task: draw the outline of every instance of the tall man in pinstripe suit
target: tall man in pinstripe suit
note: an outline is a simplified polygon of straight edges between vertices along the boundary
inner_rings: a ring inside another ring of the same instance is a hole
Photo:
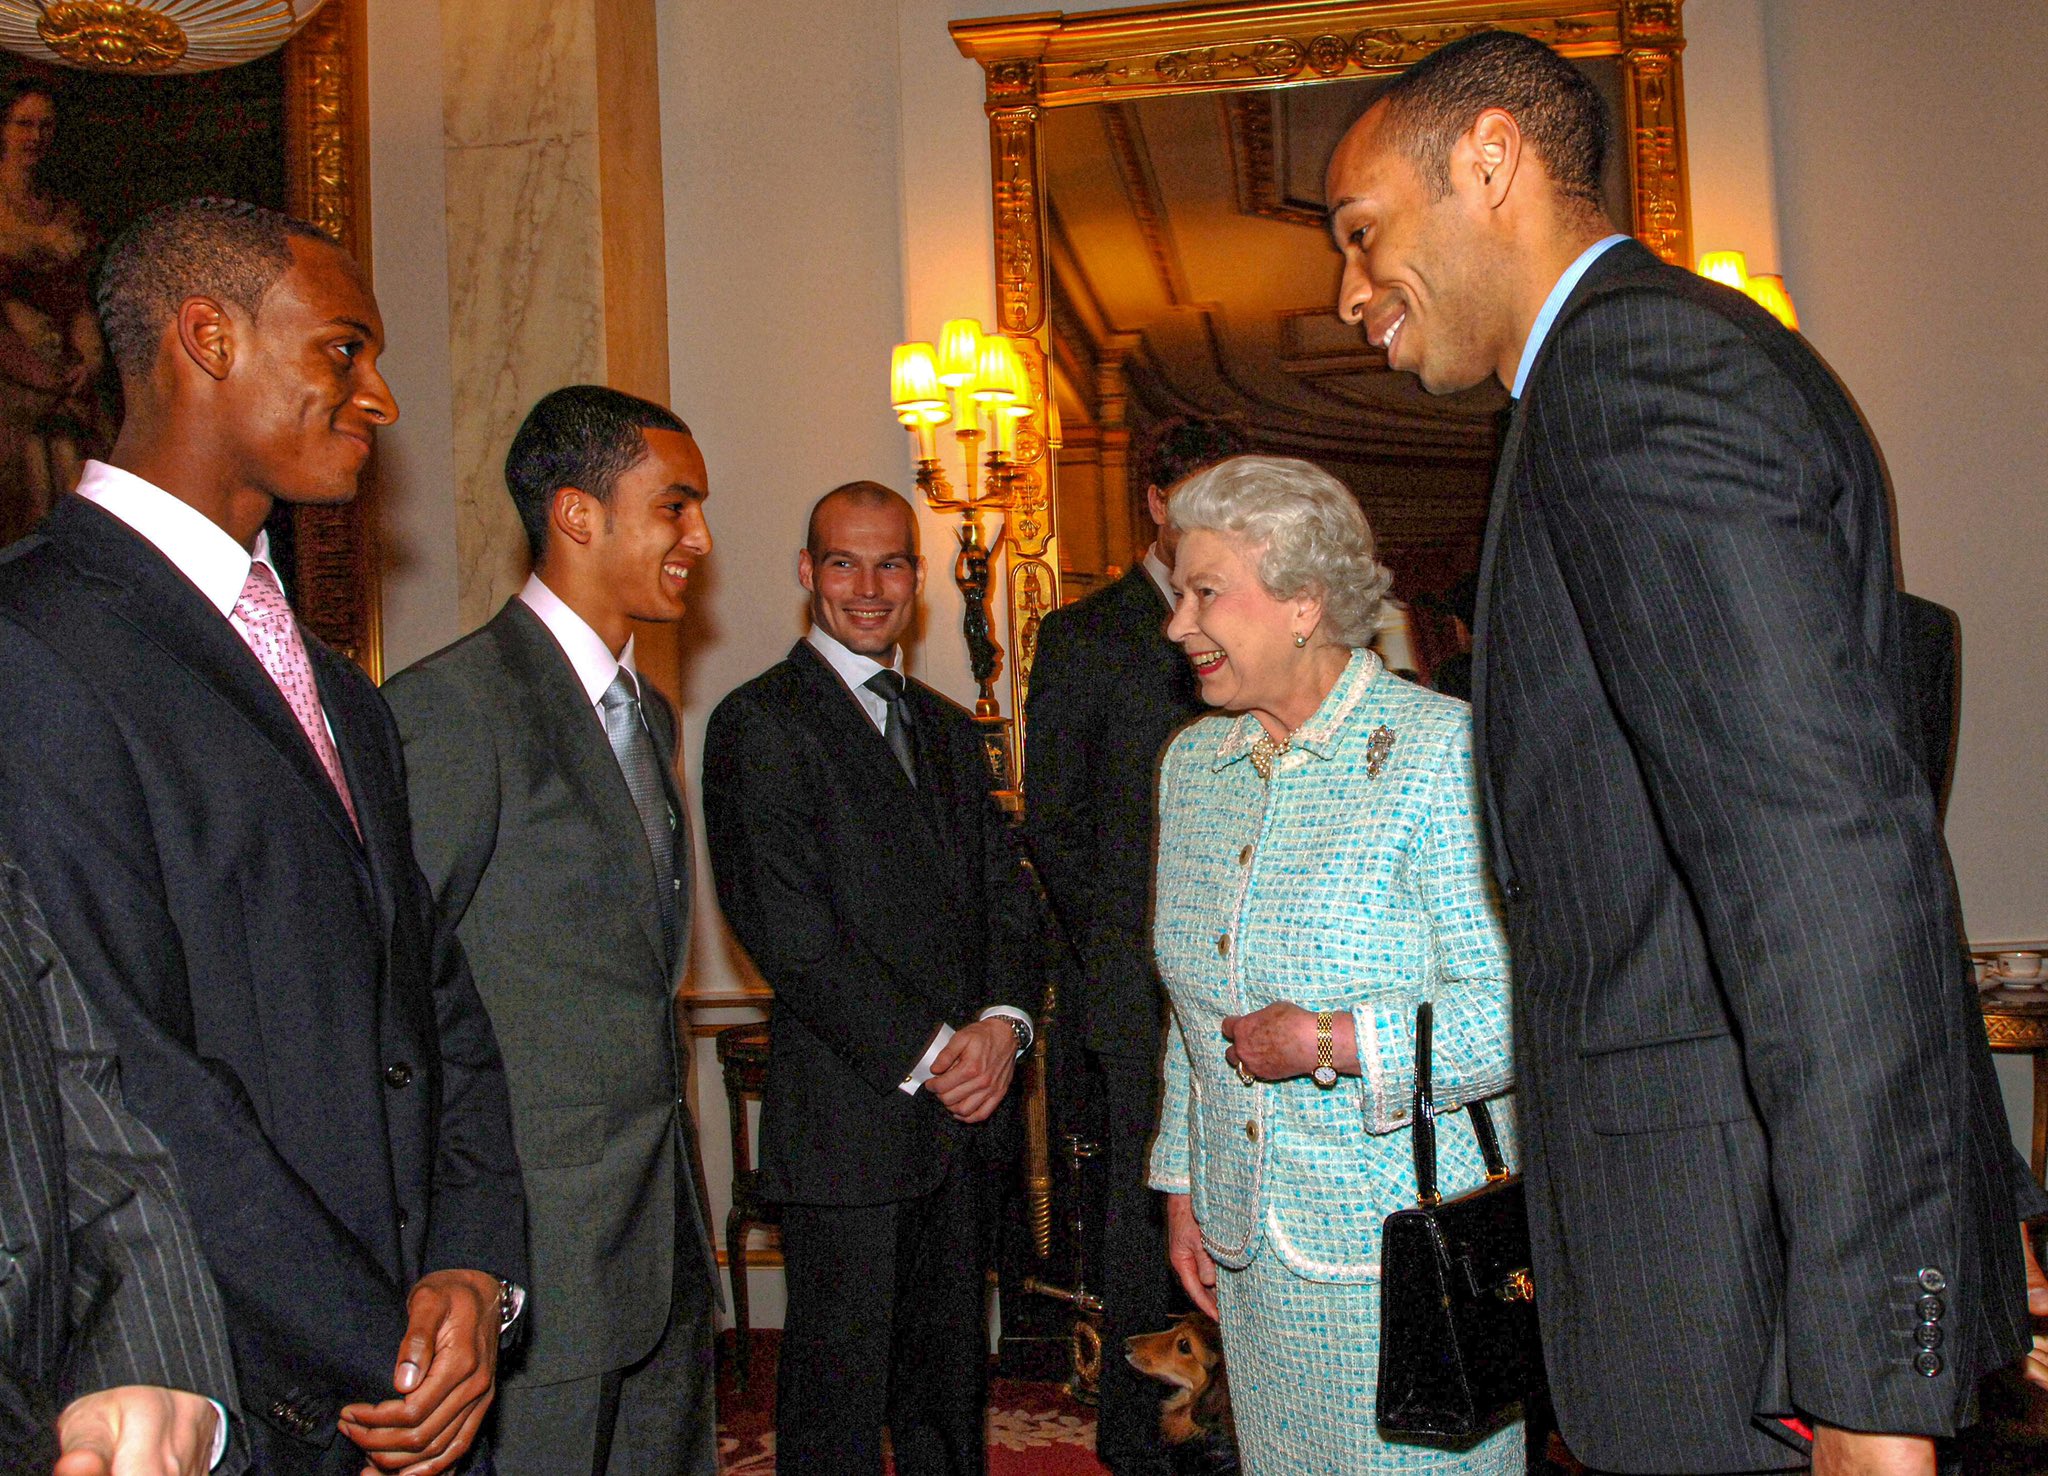
[[[1331,220],[1345,263],[1338,310],[1433,392],[1456,391],[1494,375],[1515,394],[1480,572],[1474,700],[1482,793],[1516,972],[1518,1069],[1535,1270],[1552,1390],[1566,1440],[1594,1467],[1625,1472],[1744,1472],[1804,1466],[1831,1473],[1932,1473],[1935,1438],[1973,1418],[1977,1376],[2015,1359],[2027,1342],[2017,1218],[2048,1206],[2011,1150],[1959,941],[1959,919],[1931,793],[1910,747],[1885,489],[1877,456],[1849,401],[1812,350],[1743,297],[1668,266],[1606,225],[1598,203],[1607,125],[1599,96],[1575,69],[1530,39],[1496,31],[1444,48],[1393,83],[1346,136],[1329,166]]]
[[[19,867],[0,854],[0,1193],[0,1469],[45,1472],[63,1450],[62,1476],[128,1470],[148,1452],[182,1476],[211,1470],[230,1476],[249,1467],[244,1440],[229,1441],[219,1412],[234,1400],[234,1381],[220,1304],[183,1204],[170,1156],[155,1135],[127,1112],[120,1096],[112,1042],[49,935]]]

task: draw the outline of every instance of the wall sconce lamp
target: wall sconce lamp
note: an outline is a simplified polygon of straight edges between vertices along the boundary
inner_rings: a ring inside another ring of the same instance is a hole
[[[1791,330],[1798,331],[1799,324],[1796,312],[1782,277],[1775,274],[1749,274],[1743,252],[1737,251],[1716,251],[1701,254],[1697,274],[1745,293]]]
[[[963,631],[979,693],[975,713],[984,720],[998,719],[999,709],[992,690],[1002,653],[992,634],[987,606],[990,560],[1004,533],[1001,524],[992,535],[984,533],[983,514],[1006,515],[1015,510],[1019,432],[1039,408],[1032,381],[1014,339],[1002,333],[986,334],[977,320],[959,319],[945,323],[938,344],[916,341],[895,346],[891,365],[891,405],[900,423],[911,433],[916,443],[918,489],[933,512],[961,514],[954,578],[964,600]],[[939,428],[950,422],[961,457],[962,476],[958,491],[946,475],[938,437]]]

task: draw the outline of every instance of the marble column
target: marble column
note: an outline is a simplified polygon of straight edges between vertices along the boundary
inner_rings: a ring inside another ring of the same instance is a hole
[[[524,579],[528,563],[525,540],[502,483],[503,456],[521,419],[539,396],[566,383],[599,382],[667,403],[669,379],[654,0],[551,0],[544,4],[483,0],[440,0],[446,76],[443,103],[459,617],[465,630],[484,623]],[[662,686],[673,687],[674,647],[666,632],[648,632],[641,664]]]

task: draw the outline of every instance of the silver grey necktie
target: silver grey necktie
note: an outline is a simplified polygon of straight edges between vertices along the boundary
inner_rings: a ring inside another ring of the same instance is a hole
[[[910,733],[913,723],[904,696],[907,682],[899,673],[886,668],[873,674],[863,685],[882,699],[886,708],[886,722],[882,735],[914,788],[917,784],[916,763]]]
[[[661,773],[661,760],[645,723],[633,676],[622,667],[601,698],[606,734],[637,810],[652,860],[664,942],[670,957],[674,955],[678,906],[675,879],[675,817],[670,808]]]

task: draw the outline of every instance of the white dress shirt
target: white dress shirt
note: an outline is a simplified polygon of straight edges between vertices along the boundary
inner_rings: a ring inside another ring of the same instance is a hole
[[[1157,541],[1147,547],[1142,560],[1143,566],[1171,610],[1177,605],[1177,598],[1172,586],[1172,571],[1161,555]]]
[[[883,698],[864,684],[878,672],[887,669],[903,675],[901,646],[891,648],[887,665],[873,658],[853,651],[814,623],[807,636],[808,642],[841,680],[879,733],[886,734],[888,707]],[[914,1095],[933,1074],[932,1064],[956,1032],[950,1023],[942,1023],[919,1059],[899,1084],[899,1090]],[[1028,1013],[1009,1005],[993,1005],[979,1012],[977,1021],[1000,1017],[1021,1021],[1027,1034],[1016,1053],[1020,1057],[1035,1034],[1035,1027]]]
[[[604,640],[535,573],[531,575],[516,597],[542,622],[569,660],[594,709],[601,709],[603,696],[623,668],[631,675],[637,692],[640,680],[634,655],[635,636],[630,635],[621,653],[615,657]]]

